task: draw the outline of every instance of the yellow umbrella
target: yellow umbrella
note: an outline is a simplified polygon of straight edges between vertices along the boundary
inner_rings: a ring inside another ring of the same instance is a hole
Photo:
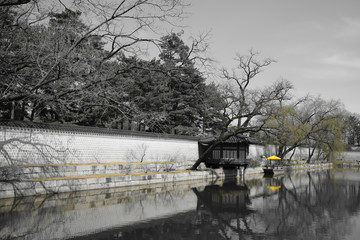
[[[272,156],[267,158],[267,159],[272,160],[280,160],[282,159],[274,155]]]
[[[268,188],[275,191],[276,190],[281,188],[281,186],[270,186],[266,187]]]

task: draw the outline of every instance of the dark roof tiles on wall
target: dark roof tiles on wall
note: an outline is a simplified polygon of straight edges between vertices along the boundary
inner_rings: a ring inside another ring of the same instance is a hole
[[[105,128],[91,127],[85,126],[81,126],[69,124],[62,124],[44,123],[24,121],[4,120],[0,119],[0,129],[29,129],[46,131],[57,132],[65,132],[81,134],[86,134],[109,135],[118,135],[135,136],[148,137],[163,138],[178,139],[195,140],[199,140],[199,137],[195,137],[189,136],[168,134],[156,133],[136,131],[125,130]]]

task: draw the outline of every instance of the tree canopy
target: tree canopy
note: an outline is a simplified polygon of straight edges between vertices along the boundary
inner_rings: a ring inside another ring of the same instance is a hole
[[[157,44],[160,50],[159,59],[146,60],[133,53],[135,42],[129,43],[129,39],[133,38],[133,33],[115,37],[124,39],[125,43],[121,47],[114,39],[107,41],[108,35],[94,34],[92,27],[84,23],[80,11],[67,8],[60,12],[49,12],[49,23],[32,25],[29,21],[23,21],[21,28],[17,24],[20,12],[9,8],[1,8],[3,19],[1,40],[4,44],[1,49],[2,75],[0,106],[1,117],[33,121],[64,122],[91,126],[114,127],[139,128],[147,131],[196,135],[213,125],[210,121],[220,118],[221,100],[212,98],[218,94],[215,86],[207,83],[203,75],[195,65],[194,55],[196,48],[195,44],[186,45],[179,34],[171,33],[160,38]],[[139,3],[125,7],[121,4],[117,7],[130,11],[146,3],[141,1]],[[141,16],[136,15],[143,28],[148,27]],[[163,14],[174,10],[163,8]],[[137,39],[136,42],[148,41],[148,39]],[[118,12],[120,18],[127,14]],[[145,14],[146,19],[151,17]],[[108,18],[113,20],[114,16]]]
[[[342,152],[344,148],[344,144],[342,140],[342,129],[344,117],[342,113],[342,108],[340,103],[336,101],[325,101],[320,98],[315,98],[309,96],[294,102],[289,102],[286,104],[281,104],[275,108],[270,117],[266,121],[265,127],[266,131],[263,132],[261,137],[265,143],[273,144],[278,146],[277,155],[281,158],[285,158],[285,156],[299,147],[309,148],[310,149],[307,161],[311,160],[317,150],[316,158],[329,159],[331,154]]]

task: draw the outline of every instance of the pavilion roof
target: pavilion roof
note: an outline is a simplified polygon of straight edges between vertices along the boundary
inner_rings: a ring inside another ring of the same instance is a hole
[[[226,139],[227,140],[221,141],[224,143],[242,143],[255,144],[259,144],[260,142],[256,139],[255,138],[246,136],[241,134],[236,134],[238,135],[233,135]],[[211,137],[207,138],[204,138],[199,140],[200,145],[201,144],[206,144],[204,145],[210,144],[216,141],[216,137]]]

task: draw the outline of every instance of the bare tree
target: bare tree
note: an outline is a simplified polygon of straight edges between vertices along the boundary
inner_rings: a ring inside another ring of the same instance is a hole
[[[263,118],[259,121],[261,116],[264,117],[269,116],[269,112],[273,109],[273,105],[284,100],[289,99],[289,92],[292,88],[292,85],[289,81],[283,80],[278,81],[271,86],[263,89],[257,90],[250,89],[250,84],[259,73],[265,68],[276,61],[269,58],[261,60],[258,59],[258,53],[250,49],[249,55],[245,56],[238,55],[236,59],[237,67],[231,71],[224,69],[222,71],[222,77],[228,83],[223,90],[223,98],[226,102],[223,112],[224,121],[222,125],[223,126],[218,136],[212,145],[208,147],[195,163],[191,169],[196,169],[203,160],[206,155],[221,142],[236,134],[242,134],[252,132],[257,132],[262,130],[266,120]],[[236,127],[228,127],[235,123]]]
[[[53,58],[50,65],[48,61],[37,61],[33,64],[23,64],[20,69],[26,69],[30,67],[35,67],[40,73],[36,81],[32,81],[30,86],[27,86],[28,92],[24,92],[11,89],[11,86],[20,86],[18,84],[11,82],[2,93],[0,97],[0,103],[16,101],[20,101],[29,97],[45,86],[49,86],[55,82],[59,83],[67,81],[65,79],[57,77],[61,66],[68,61],[69,57],[86,42],[95,37],[102,39],[105,43],[107,51],[102,57],[102,62],[109,60],[121,52],[136,54],[141,53],[146,47],[148,43],[157,44],[157,36],[164,24],[174,26],[174,23],[185,16],[183,8],[187,5],[181,0],[159,0],[151,1],[147,0],[119,1],[91,1],[83,0],[66,2],[66,4],[60,1],[54,1],[50,4],[46,1],[41,1],[15,9],[20,13],[15,21],[22,28],[24,28],[38,24],[43,23],[45,18],[49,16],[49,13],[59,12],[70,9],[76,12],[82,12],[87,23],[88,28],[83,31],[74,38],[68,46],[60,46],[61,48]],[[3,49],[5,52],[9,47],[11,43],[10,39],[5,39],[6,45]],[[41,55],[37,54],[37,59],[41,59]]]

